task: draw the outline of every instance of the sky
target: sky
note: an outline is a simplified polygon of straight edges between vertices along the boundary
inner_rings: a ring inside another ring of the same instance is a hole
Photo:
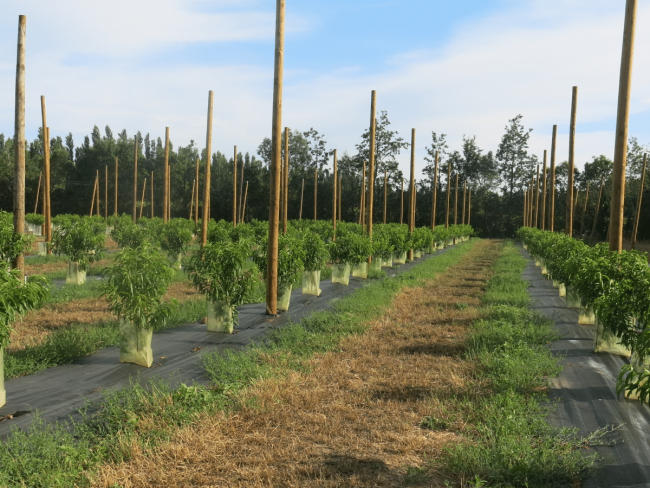
[[[576,163],[579,168],[599,154],[613,158],[625,0],[374,0],[287,0],[283,125],[303,132],[312,127],[324,135],[329,148],[352,154],[369,122],[371,90],[377,90],[377,110],[387,110],[392,129],[410,143],[411,128],[416,128],[416,168],[419,175],[433,131],[446,134],[450,150],[460,150],[463,136],[474,136],[483,151],[496,150],[509,120],[521,113],[525,128],[533,128],[529,150],[540,157],[551,147],[552,125],[558,124],[557,161],[567,160],[572,86],[579,86],[576,140]],[[77,146],[96,124],[102,132],[108,124],[115,135],[124,128],[131,137],[136,131],[162,138],[167,126],[175,148],[193,141],[204,148],[208,91],[215,91],[212,148],[230,155],[235,144],[240,151],[255,154],[260,141],[271,134],[275,11],[274,0],[115,0],[104,2],[76,0],[3,0],[0,32],[0,134],[13,135],[17,27],[19,14],[27,15],[26,73],[27,83],[26,131],[28,140],[34,139],[41,124],[40,95],[46,96],[48,126],[52,136],[72,134]],[[629,132],[643,143],[650,143],[650,80],[650,31],[637,28]],[[650,1],[639,0],[638,26],[650,23]],[[401,170],[408,174],[409,150],[399,156]]]

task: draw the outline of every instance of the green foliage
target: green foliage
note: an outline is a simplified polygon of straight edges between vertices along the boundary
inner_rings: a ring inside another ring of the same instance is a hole
[[[32,213],[29,213],[25,215],[25,221],[28,223],[35,225],[43,225],[45,221],[44,215]]]
[[[20,316],[24,314],[31,309],[38,308],[47,298],[49,291],[45,278],[38,276],[33,276],[28,279],[26,283],[22,283],[19,274],[19,270],[10,270],[8,263],[0,263],[0,347],[5,347],[8,343],[11,330],[11,324]]]
[[[330,243],[329,248],[330,255],[333,262],[339,264],[355,264],[365,262],[372,252],[372,244],[368,237],[363,235],[359,235],[354,233],[348,233],[337,237],[336,241]]]
[[[304,263],[305,253],[302,240],[294,235],[288,234],[286,235],[280,234],[278,240],[278,266],[277,273],[278,287],[285,286],[291,284],[298,279],[299,273],[304,269]],[[253,257],[254,261],[266,279],[267,273],[267,261],[268,239],[261,243],[259,250]]]
[[[163,327],[176,302],[168,303],[161,300],[176,272],[168,266],[167,260],[148,244],[145,243],[136,248],[125,248],[119,252],[113,265],[106,268],[103,272],[107,280],[104,291],[109,303],[109,309],[120,318],[133,323],[136,328]]]
[[[313,232],[308,231],[304,234],[302,246],[304,251],[303,263],[305,271],[318,271],[324,268],[329,258],[329,254],[328,249],[322,238]]]
[[[0,261],[11,261],[28,249],[34,241],[33,237],[20,234],[14,234],[13,219],[13,214],[2,211],[0,211]]]
[[[187,267],[187,271],[194,287],[212,301],[222,300],[234,307],[242,304],[246,296],[253,291],[257,283],[257,269],[249,267],[250,247],[250,242],[242,241],[237,243],[229,242],[216,244],[209,243],[191,257]]]
[[[120,220],[115,226],[111,233],[111,236],[121,249],[130,248],[136,248],[141,246],[144,242],[148,240],[148,233],[145,227],[137,225],[131,220]]]
[[[86,216],[77,220],[71,220],[65,223],[61,223],[57,227],[53,228],[52,237],[52,253],[59,255],[67,255],[71,262],[78,262],[81,269],[86,269],[89,264],[99,260],[105,244],[105,232],[98,232],[97,225]]]
[[[172,219],[165,224],[162,230],[161,245],[162,250],[167,252],[170,258],[175,258],[179,255],[184,254],[188,251],[188,247],[192,240],[194,223],[186,219]]]

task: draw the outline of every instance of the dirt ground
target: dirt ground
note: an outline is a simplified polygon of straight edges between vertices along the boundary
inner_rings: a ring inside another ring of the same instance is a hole
[[[410,475],[438,455],[445,444],[457,440],[457,434],[446,430],[432,431],[420,427],[421,420],[428,415],[444,415],[445,403],[452,392],[466,387],[474,366],[460,356],[468,326],[481,315],[480,300],[500,248],[500,242],[484,240],[477,243],[461,262],[422,287],[403,290],[380,319],[372,321],[366,334],[344,339],[340,351],[315,356],[309,363],[309,372],[292,372],[286,377],[260,380],[244,393],[242,404],[247,405],[229,417],[223,414],[207,415],[192,426],[179,430],[171,442],[149,452],[134,446],[132,460],[128,463],[102,466],[94,486],[153,487],[191,486],[214,487],[369,487],[401,487]],[[430,470],[423,481],[428,486],[444,486],[445,477]]]

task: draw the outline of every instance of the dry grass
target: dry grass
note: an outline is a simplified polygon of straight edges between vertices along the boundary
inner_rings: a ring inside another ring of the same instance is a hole
[[[231,416],[206,416],[192,426],[178,431],[172,441],[148,453],[134,446],[132,461],[123,464],[102,466],[95,486],[151,487],[156,486],[254,487],[271,486],[301,487],[308,486],[331,487],[391,487],[403,485],[408,467],[425,466],[425,458],[435,457],[445,443],[457,441],[457,433],[421,429],[422,418],[435,412],[436,405],[442,409],[449,394],[466,386],[474,366],[459,356],[468,325],[480,315],[479,303],[493,263],[498,256],[499,242],[481,241],[464,257],[463,261],[421,288],[407,289],[400,293],[382,318],[372,322],[368,333],[343,340],[341,352],[318,355],[311,360],[309,373],[292,372],[286,377],[261,380],[244,393],[243,407]],[[430,486],[444,486],[443,479],[430,472],[425,482]]]
[[[15,323],[10,338],[10,344],[7,349],[13,351],[35,346],[42,343],[57,329],[79,324],[96,324],[101,322],[115,319],[114,315],[109,311],[108,302],[102,298],[86,298],[63,303],[49,304],[40,309],[29,312],[22,320]],[[181,302],[198,297],[199,293],[190,287],[188,282],[172,282],[165,296],[165,300],[175,299]]]

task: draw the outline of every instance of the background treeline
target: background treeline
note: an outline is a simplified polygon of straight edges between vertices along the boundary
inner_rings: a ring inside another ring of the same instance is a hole
[[[450,151],[445,134],[431,133],[423,176],[416,184],[417,203],[416,222],[418,226],[430,225],[432,213],[432,192],[435,151],[439,152],[439,165],[436,224],[444,224],[445,217],[448,163],[452,164],[450,207],[452,224],[455,199],[455,174],[459,174],[458,224],[461,220],[464,182],[471,188],[471,225],[483,237],[511,237],[522,224],[523,194],[542,162],[540,156],[529,153],[528,142],[532,129],[525,129],[520,114],[508,122],[497,150],[486,151],[479,147],[474,136],[464,136],[459,150]],[[96,125],[80,146],[75,146],[71,133],[63,140],[60,136],[50,139],[51,156],[52,206],[53,215],[64,213],[88,214],[90,210],[95,176],[99,170],[101,211],[104,215],[104,174],[108,165],[108,214],[114,213],[115,157],[119,162],[119,178],[118,213],[132,213],[134,142],[138,140],[138,202],[141,196],[143,180],[147,178],[143,215],[151,216],[150,175],[154,171],[154,216],[162,216],[164,140],[139,133],[133,137],[123,129],[116,137],[107,125],[103,135]],[[324,220],[332,218],[332,152],[323,136],[313,128],[305,132],[290,130],[289,219],[299,219],[301,190],[304,181],[302,218],[314,218],[315,172],[318,176],[317,217]],[[384,176],[386,171],[388,182],[387,222],[400,222],[401,186],[404,177],[404,209],[408,206],[408,169],[400,171],[397,157],[403,151],[409,152],[409,144],[392,128],[385,110],[377,118],[376,169],[374,218],[377,223],[383,221]],[[605,181],[595,238],[605,238],[609,220],[612,161],[601,155],[586,163],[582,172],[575,172],[576,189],[579,193],[574,222],[575,233],[580,232],[587,184],[591,187],[583,227],[585,235],[591,233],[601,176]],[[254,153],[238,153],[238,177],[249,184],[246,207],[246,219],[268,220],[270,140],[265,138]],[[171,201],[171,217],[188,217],[197,157],[200,159],[200,196],[202,201],[205,152],[192,141],[189,145],[176,148],[170,141]],[[342,218],[347,221],[358,221],[363,163],[369,159],[369,134],[367,129],[361,136],[354,155],[338,152],[338,168],[342,183]],[[233,151],[212,153],[211,184],[211,218],[232,219]],[[633,138],[629,145],[625,217],[625,232],[631,232],[638,194],[643,155],[649,149]],[[43,162],[43,142],[40,130],[39,137],[26,144],[26,212],[34,211],[39,176]],[[12,211],[13,161],[13,140],[0,133],[0,210]],[[561,150],[557,151],[555,229],[562,230],[565,226],[568,165]],[[642,217],[638,239],[650,239],[650,226],[644,226]],[[642,216],[650,210],[650,198],[644,197]],[[647,177],[644,192],[650,186]],[[550,153],[547,163],[550,172]]]

